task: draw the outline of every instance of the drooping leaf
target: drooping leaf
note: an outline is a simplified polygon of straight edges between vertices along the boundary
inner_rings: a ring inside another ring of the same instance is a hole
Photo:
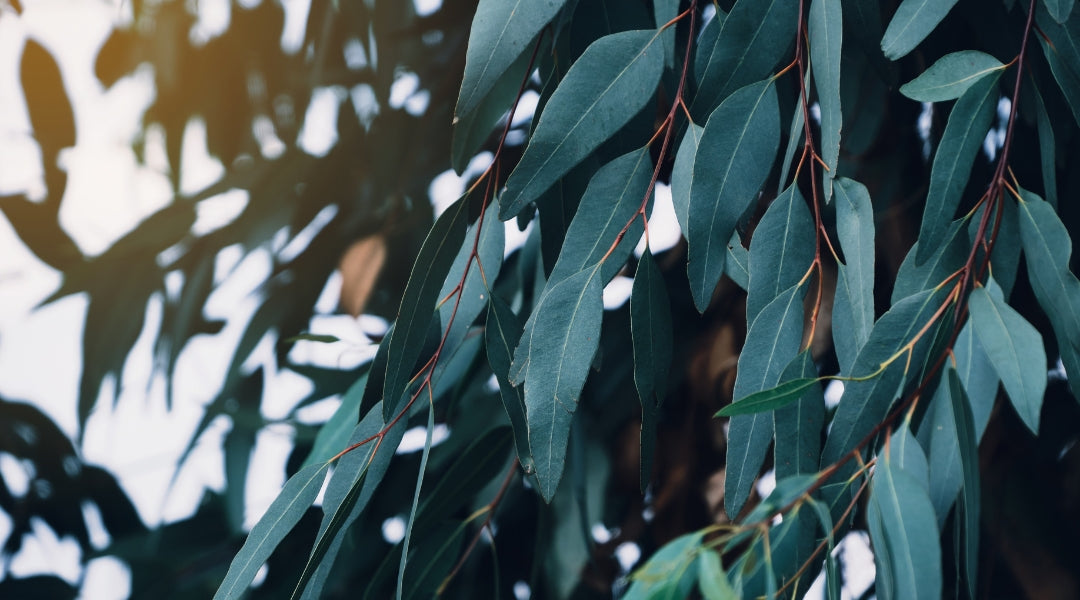
[[[1080,313],[1080,282],[1069,269],[1069,263],[1072,252],[1072,244],[1067,230],[1050,205],[1030,192],[1020,190],[1023,200],[1020,204],[1020,233],[1030,281],[1036,297],[1053,326],[1063,364],[1067,372],[1069,385],[1074,397],[1080,398]]]
[[[787,144],[782,158],[778,189],[778,194],[783,191],[784,186],[788,184],[788,176],[791,169],[795,164],[794,158],[797,151],[804,147],[805,120],[801,94],[796,103],[789,132]],[[811,81],[809,72],[805,75],[803,85],[809,90]]]
[[[680,0],[655,0],[653,4],[655,26],[659,29],[677,16],[679,11]],[[671,26],[661,33],[665,56],[665,66],[669,69],[674,68],[675,64],[675,26]]]
[[[998,60],[992,56],[983,52],[972,50],[966,50],[948,54],[939,59],[925,71],[911,81],[901,86],[899,91],[907,97],[920,102],[942,102],[959,98],[974,84],[985,77],[1002,70],[1006,67]]]
[[[1036,12],[1036,21],[1041,35],[1035,36],[1039,41],[1052,73],[1072,111],[1075,120],[1080,125],[1080,12],[1073,12],[1065,22],[1059,22],[1051,18],[1044,6],[1040,5]]]
[[[452,351],[463,341],[474,322],[488,307],[488,286],[497,279],[501,270],[505,243],[505,230],[492,205],[485,210],[484,218],[468,228],[460,249],[436,297],[441,303],[437,308],[441,324],[440,331],[445,338],[444,349]],[[457,297],[452,294],[459,284],[461,301],[457,303]],[[475,246],[476,257],[469,263]],[[438,368],[446,362],[441,360]],[[468,264],[468,274],[464,273]]]
[[[807,272],[814,255],[814,222],[805,200],[795,184],[773,201],[754,231],[749,250],[749,283],[746,313],[747,322],[752,324],[762,309],[782,292],[799,282]]]
[[[794,475],[817,472],[821,446],[821,437],[825,414],[824,392],[817,380],[813,380],[815,384],[807,387],[798,397],[796,402],[775,410],[773,417],[775,432],[774,455],[775,478],[782,479]],[[799,354],[785,369],[781,376],[781,381],[805,381],[818,375],[810,350],[806,350]]]
[[[905,257],[897,272],[890,301],[893,306],[907,297],[935,287],[964,264],[970,250],[967,236],[963,233],[966,231],[967,219],[961,219],[952,223],[947,231],[943,236],[942,241],[929,259],[920,264],[916,259],[921,243],[916,242]]]
[[[676,152],[671,177],[671,194],[675,213],[681,229],[684,234],[689,231],[689,215],[694,179],[695,164],[701,137],[705,128],[694,123],[689,123]]]
[[[934,157],[927,200],[919,235],[920,244],[916,257],[917,265],[926,262],[937,248],[936,240],[941,240],[954,216],[970,174],[972,166],[994,117],[998,100],[997,84],[999,72],[988,75],[974,84],[962,95],[953,108],[940,144]]]
[[[670,305],[664,280],[650,250],[646,248],[637,266],[630,300],[631,328],[634,356],[634,381],[642,408],[642,421],[640,443],[640,485],[643,493],[651,477],[653,453],[659,409],[667,392],[669,371],[673,352],[673,341]]]
[[[1058,205],[1057,194],[1056,137],[1053,124],[1051,120],[1042,95],[1036,85],[1030,85],[1035,101],[1035,107],[1037,118],[1037,128],[1039,140],[1041,168],[1043,177],[1044,193],[1048,202],[1056,209]]]
[[[420,496],[427,469],[427,464],[430,454],[434,424],[434,402],[428,402],[428,417],[425,435],[425,441],[422,452],[421,459],[409,514],[406,524],[405,535],[402,541],[402,551],[398,568],[395,590],[395,600],[401,600],[404,589],[404,579],[411,540],[416,519]]]
[[[549,501],[554,495],[563,471],[571,422],[579,396],[598,346],[603,309],[600,265],[565,279],[547,291],[525,325],[525,333],[515,351],[510,380],[515,386],[524,383],[526,414],[528,422],[530,446],[542,495]]]
[[[278,545],[292,529],[315,500],[325,478],[329,464],[314,464],[303,468],[290,478],[262,517],[252,530],[230,565],[229,570],[214,596],[215,600],[240,598],[244,595],[258,571]]]
[[[1027,427],[1034,433],[1038,433],[1042,403],[1047,381],[1047,363],[1042,338],[1036,329],[1005,302],[999,294],[988,293],[987,288],[979,287],[972,291],[969,300],[970,317],[974,324],[974,330],[1000,378],[1013,406]]]
[[[939,528],[943,527],[963,484],[963,474],[956,428],[956,415],[953,410],[955,402],[951,397],[952,390],[947,380],[943,377],[934,393],[918,431],[918,440],[928,454],[929,468],[929,495],[936,514]]]
[[[623,597],[626,600],[650,600],[668,598],[684,598],[689,595],[698,579],[697,566],[697,554],[703,551],[702,544],[703,532],[693,532],[679,537],[667,543],[661,548],[641,567],[631,575],[632,582],[629,589]]]
[[[1042,4],[1044,5],[1051,16],[1059,23],[1064,23],[1068,20],[1076,1],[1072,0],[1042,0]]]
[[[527,48],[536,36],[559,12],[567,0],[482,0],[477,7],[470,31],[465,70],[455,112],[457,119],[470,114],[483,100],[501,77]]]
[[[513,438],[509,429],[504,426],[498,426],[477,437],[454,458],[453,462],[440,473],[438,481],[432,486],[426,488],[421,498],[415,529],[420,533],[432,529],[462,507],[468,505],[476,491],[502,473],[507,463],[508,453],[512,450]]]
[[[400,306],[394,328],[391,334],[387,352],[387,364],[383,386],[383,416],[387,421],[397,408],[408,382],[413,375],[412,370],[420,355],[437,302],[439,292],[464,240],[468,214],[468,196],[460,199],[437,219],[427,236],[414,263]]]
[[[737,375],[733,395],[735,405],[752,394],[775,386],[785,368],[798,355],[803,334],[803,300],[806,286],[793,286],[767,305],[751,325],[743,348],[739,356]],[[725,487],[725,511],[733,517],[739,513],[751,490],[763,463],[769,443],[773,438],[773,424],[771,414],[758,414],[733,417],[729,425]]]
[[[821,142],[821,156],[829,170],[821,175],[826,204],[832,198],[833,181],[836,176],[839,156],[842,122],[840,77],[843,19],[841,0],[812,0],[810,7],[808,30],[810,44],[811,62],[820,110]]]
[[[975,439],[979,440],[987,427],[997,395],[999,380],[997,374],[977,337],[974,332],[973,324],[970,319],[962,328],[953,346],[954,354],[956,358],[956,370],[970,404],[970,410],[973,416]]]
[[[908,54],[932,32],[956,4],[958,0],[904,0],[897,9],[890,22],[881,41],[881,47],[886,57],[892,60],[896,60]]]
[[[959,378],[954,370],[949,369],[947,373],[948,382],[955,420],[955,427],[963,474],[963,485],[960,499],[963,518],[963,535],[964,574],[968,583],[970,597],[974,598],[977,587],[981,501],[981,489],[978,450],[978,446],[972,413]]]
[[[861,183],[845,178],[839,178],[836,182],[836,205],[837,235],[846,261],[839,265],[833,309],[832,327],[836,354],[842,372],[849,372],[859,351],[869,338],[875,315],[874,292],[875,237],[874,214],[869,193]]]
[[[790,46],[795,36],[798,19],[798,5],[784,0],[739,0],[722,21],[721,28],[711,49],[699,46],[699,56],[695,63],[695,77],[699,88],[690,106],[695,120],[703,119],[738,89],[767,77],[776,64],[788,56]]]
[[[879,570],[879,584],[886,582],[888,588],[877,592],[887,598],[937,599],[942,597],[942,576],[939,534],[933,508],[924,483],[897,462],[891,454],[883,452],[879,457],[871,484],[870,503],[874,508],[880,523],[878,534],[871,528],[871,539],[878,550],[887,549],[888,560],[883,565],[888,574],[887,578],[881,579],[883,573]],[[917,443],[911,442],[911,448],[919,452]]]
[[[727,245],[726,259],[724,265],[724,273],[730,277],[739,287],[745,291],[749,289],[749,266],[750,258],[748,249],[744,247],[738,232],[734,232]]]
[[[600,272],[604,284],[616,274],[632,250],[643,230],[643,222],[635,217],[648,188],[653,168],[648,146],[622,155],[599,169],[590,181],[567,232],[559,257],[548,279],[547,287],[551,287],[571,276],[595,265],[603,259],[626,225],[633,220],[634,224],[626,233],[616,250],[604,261]]]
[[[691,289],[696,307],[703,312],[710,302],[713,291],[723,272],[727,241],[733,232],[740,217],[756,198],[772,166],[779,144],[779,118],[776,92],[772,81],[764,81],[740,89],[730,96],[710,115],[698,146],[698,155],[707,160],[695,160],[686,234],[689,246],[688,271]]]
[[[346,447],[350,434],[358,421],[361,401],[368,377],[368,373],[363,373],[345,393],[342,397],[341,403],[327,422],[320,428],[311,452],[305,460],[304,466],[326,462],[335,455]]]
[[[529,447],[528,428],[523,388],[511,386],[508,378],[514,349],[520,339],[523,327],[520,321],[509,306],[497,295],[491,294],[485,330],[485,344],[488,360],[499,384],[502,402],[513,430],[515,446],[519,461],[526,472],[533,472],[534,466]]]
[[[847,381],[833,420],[822,454],[821,463],[823,467],[835,462],[848,452],[884,418],[908,376],[918,372],[938,328],[944,319],[940,317],[928,327],[931,318],[947,298],[945,290],[928,290],[903,299],[882,316],[873,327],[869,339],[857,357],[849,376],[867,379],[860,381]],[[908,349],[902,350],[926,326],[919,341]]]
[[[738,600],[740,596],[731,584],[726,573],[723,568],[719,553],[706,549],[699,552],[697,564],[698,576],[698,588],[705,600]]]
[[[754,414],[776,410],[787,406],[797,401],[804,394],[815,385],[820,385],[820,377],[798,377],[784,382],[772,388],[750,394],[737,403],[729,404],[716,413],[715,417],[729,417]]]
[[[833,531],[833,523],[829,509],[823,502],[811,498],[807,502],[818,518],[821,529],[825,534],[825,539],[827,543],[825,551],[825,571],[824,592],[826,600],[840,600],[842,584],[840,578],[840,570],[833,552],[835,547]]]
[[[505,220],[517,214],[631,119],[649,100],[662,74],[664,54],[656,30],[637,30],[606,35],[590,45],[569,70],[545,106],[523,156],[511,175],[500,198],[500,218]]]

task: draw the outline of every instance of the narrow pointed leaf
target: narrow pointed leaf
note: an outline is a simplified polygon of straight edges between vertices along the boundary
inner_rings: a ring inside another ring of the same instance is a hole
[[[916,259],[922,244],[918,241],[906,255],[897,273],[890,302],[894,306],[904,298],[935,287],[949,275],[962,266],[970,250],[970,245],[965,233],[968,220],[962,219],[952,223],[937,248],[925,262],[919,263]],[[937,243],[931,239],[930,244]]]
[[[732,586],[722,566],[720,556],[716,551],[706,549],[698,553],[698,588],[705,600],[737,600],[741,597]]]
[[[896,60],[908,54],[932,32],[957,2],[957,0],[904,0],[897,9],[888,26],[881,42],[881,47],[886,57],[892,60]]]
[[[1042,3],[1046,8],[1048,12],[1055,21],[1059,23],[1065,23],[1069,18],[1075,4],[1075,0],[1042,0]]]
[[[361,401],[368,378],[368,372],[358,378],[342,397],[341,403],[327,422],[320,428],[315,440],[312,450],[305,461],[304,466],[326,462],[346,447],[350,434],[358,421]]]
[[[926,206],[919,235],[920,245],[916,257],[917,265],[925,262],[937,247],[936,241],[941,239],[955,213],[968,180],[972,166],[995,115],[998,101],[997,82],[1000,74],[994,73],[980,80],[961,96],[953,108],[940,144],[934,157]]]
[[[983,52],[971,50],[965,50],[948,54],[939,59],[925,71],[913,80],[900,87],[900,92],[909,98],[922,102],[940,102],[957,99],[974,84],[986,76],[999,72],[1005,68],[1001,62],[992,56]]]
[[[1039,139],[1041,169],[1043,177],[1044,193],[1048,202],[1054,207],[1058,207],[1057,192],[1056,142],[1054,126],[1051,120],[1042,95],[1037,86],[1033,85],[1029,88],[1033,91],[1036,102],[1037,128]]]
[[[833,180],[836,176],[841,137],[842,115],[840,89],[840,76],[843,18],[841,0],[813,0],[810,6],[809,21],[808,25],[812,67],[820,110],[821,140],[821,156],[829,170],[822,175],[825,202],[829,202],[832,196]]]
[[[658,28],[662,27],[677,16],[679,12],[680,0],[654,0],[653,5],[655,26]],[[669,69],[674,68],[675,64],[675,26],[671,26],[661,33],[665,58],[665,66]]]
[[[849,375],[855,377],[869,377],[863,381],[846,381],[822,454],[821,463],[823,467],[831,464],[848,452],[884,418],[908,377],[920,370],[929,347],[943,318],[939,317],[911,349],[910,354],[898,355],[899,351],[915,337],[928,323],[948,295],[945,291],[928,290],[904,299],[883,315],[874,326],[869,339],[860,352]],[[882,365],[891,359],[891,363],[882,370]]]
[[[970,410],[973,416],[975,436],[976,441],[980,440],[988,424],[997,394],[999,381],[998,376],[975,333],[973,324],[969,318],[960,332],[953,346],[953,350],[956,357],[956,370],[970,404]]]
[[[777,480],[794,475],[817,472],[821,446],[821,438],[825,415],[824,390],[815,378],[814,385],[810,385],[798,396],[797,401],[775,410],[773,417],[776,438],[774,445],[774,467]],[[785,369],[781,376],[781,381],[814,379],[818,373],[809,350],[800,353]]]
[[[1076,122],[1080,125],[1080,12],[1070,14],[1070,18],[1062,23],[1055,21],[1041,5],[1036,12],[1036,22],[1041,35],[1035,36],[1039,41],[1052,73],[1070,108]]]
[[[567,0],[481,0],[477,7],[470,31],[465,70],[455,112],[456,117],[460,118],[472,112],[511,65],[529,46],[538,33],[556,16]]]
[[[645,489],[651,474],[658,413],[668,388],[668,375],[672,359],[673,342],[670,305],[663,276],[647,247],[638,263],[631,295],[630,306],[631,329],[634,357],[634,381],[642,408],[642,421],[640,443],[640,474],[641,490]]]
[[[571,67],[545,106],[523,156],[511,175],[500,198],[500,218],[506,220],[520,212],[528,203],[534,201],[554,183],[617,131],[645,106],[652,96],[663,71],[664,52],[655,30],[636,30],[607,35],[594,42]]]
[[[684,598],[689,595],[698,579],[697,568],[697,554],[702,551],[701,543],[703,536],[703,532],[695,532],[678,537],[662,547],[641,567],[632,574],[630,587],[624,596],[624,600],[648,600],[672,598]]]
[[[804,147],[803,138],[805,134],[804,125],[804,115],[801,96],[794,109],[786,147],[782,158],[778,189],[778,193],[782,192],[785,185],[788,185],[788,175],[795,162],[794,157],[796,152]],[[804,78],[804,86],[809,89],[811,80],[809,71]]]
[[[514,349],[517,345],[524,327],[509,306],[499,297],[492,294],[488,311],[485,332],[485,345],[489,363],[499,383],[501,398],[513,431],[516,451],[520,463],[527,473],[533,471],[533,462],[529,448],[528,431],[523,388],[511,386],[508,377]]]
[[[749,289],[749,266],[750,258],[748,249],[744,247],[738,232],[734,232],[727,245],[726,259],[724,265],[724,273],[730,277],[739,287],[745,291]]]
[[[974,324],[974,329],[995,368],[1014,407],[1025,424],[1034,433],[1038,433],[1041,409],[1047,381],[1047,363],[1042,339],[1038,331],[998,295],[994,295],[981,287],[973,290],[969,299],[970,317]]]
[[[836,205],[837,235],[846,261],[838,266],[838,275],[833,310],[832,327],[837,358],[842,372],[849,372],[859,351],[869,338],[875,316],[874,293],[875,237],[874,213],[869,194],[862,184],[846,178],[836,180]]]
[[[528,333],[515,349],[512,384],[524,386],[530,445],[541,493],[548,502],[553,497],[562,474],[566,457],[566,448],[572,417],[598,346],[603,309],[600,270],[599,266],[567,278],[547,291],[524,327]]]
[[[397,408],[423,347],[442,285],[464,240],[468,214],[467,195],[449,208],[436,220],[422,246],[411,271],[388,347],[386,373],[383,388],[383,408],[386,421]]]
[[[805,286],[792,286],[766,306],[751,326],[739,357],[737,377],[734,387],[734,405],[744,401],[749,395],[776,386],[783,371],[799,352],[803,334],[803,299],[806,290]],[[763,463],[769,444],[773,438],[773,421],[768,413],[733,417],[729,425],[725,487],[725,511],[733,517],[739,513],[751,490]]]
[[[698,147],[698,156],[706,159],[695,161],[686,235],[689,244],[688,271],[694,302],[699,311],[704,311],[723,272],[727,241],[731,236],[740,217],[755,200],[770,170],[779,146],[779,118],[776,92],[772,81],[764,81],[738,90],[723,102],[709,118]]]
[[[1021,190],[1024,201],[1020,203],[1020,233],[1030,281],[1037,300],[1049,318],[1058,342],[1059,351],[1068,376],[1069,385],[1074,397],[1080,399],[1080,282],[1069,269],[1072,246],[1068,231],[1050,205],[1032,193]]]
[[[739,0],[723,20],[718,36],[711,48],[699,46],[699,55],[694,74],[698,84],[698,90],[690,108],[696,120],[703,118],[738,89],[765,78],[780,61],[789,57],[789,48],[794,39],[798,20],[798,4],[784,0]]]
[[[427,464],[430,453],[434,423],[434,403],[428,402],[428,416],[425,439],[415,487],[405,533],[402,543],[402,551],[398,568],[395,592],[397,600],[401,600],[404,587],[404,578],[412,535],[416,519],[423,482],[426,474]]]
[[[701,137],[704,131],[704,127],[690,122],[676,153],[671,176],[671,190],[673,207],[681,229],[684,234],[689,231],[689,212],[692,193],[695,162]]]
[[[931,400],[918,432],[919,441],[926,450],[929,462],[929,495],[937,517],[938,526],[943,527],[963,485],[963,468],[961,460],[956,428],[956,417],[951,388],[947,380],[942,378]]]
[[[290,478],[264,515],[250,532],[244,544],[234,558],[224,579],[214,596],[214,600],[223,600],[243,597],[257,572],[270,556],[277,546],[292,529],[315,500],[324,481],[329,464],[314,464],[303,468]]]
[[[978,446],[972,413],[961,383],[955,371],[949,368],[947,375],[955,419],[955,426],[963,473],[963,483],[960,501],[963,515],[963,535],[964,574],[967,580],[970,597],[974,597],[977,586],[981,501],[981,487],[979,465]]]
[[[746,314],[747,322],[752,324],[761,310],[783,291],[798,283],[807,272],[814,254],[814,223],[805,199],[794,184],[773,201],[755,230],[749,249],[749,283]]]
[[[772,388],[751,394],[736,403],[729,404],[716,413],[715,417],[731,417],[739,415],[747,415],[776,410],[794,403],[804,394],[815,385],[820,385],[820,377],[799,377],[785,382]]]
[[[451,166],[459,175],[463,174],[469,163],[493,132],[498,124],[508,113],[525,76],[532,55],[532,51],[523,51],[518,57],[491,86],[475,106],[467,112],[457,114],[453,122],[453,131],[451,139]]]

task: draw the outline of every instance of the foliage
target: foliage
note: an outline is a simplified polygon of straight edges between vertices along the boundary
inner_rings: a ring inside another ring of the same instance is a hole
[[[418,16],[410,2],[314,2],[303,52],[284,55],[276,43],[281,24],[276,4],[234,9],[230,31],[200,47],[185,42],[188,15],[179,1],[135,6],[136,14],[172,36],[118,30],[98,59],[98,74],[107,85],[147,55],[157,66],[158,102],[146,119],[164,127],[175,181],[183,126],[194,113],[207,120],[209,149],[229,166],[223,179],[195,196],[181,195],[98,258],[81,257],[55,221],[65,181],[54,154],[73,140],[56,79],[23,80],[50,193],[43,205],[6,197],[0,207],[39,258],[64,273],[63,294],[89,293],[79,414],[84,423],[106,378],[118,374],[143,324],[132,317],[154,293],[168,298],[156,349],[167,375],[190,339],[216,331],[201,310],[215,285],[213,258],[225,246],[268,247],[281,229],[296,237],[328,205],[338,212],[300,252],[275,251],[274,272],[199,432],[221,414],[233,419],[225,454],[237,456],[225,496],[211,496],[194,517],[154,532],[131,526],[99,553],[119,556],[135,566],[135,596],[173,579],[177,595],[241,598],[265,561],[268,575],[249,593],[254,597],[511,596],[515,582],[527,582],[535,597],[715,598],[801,596],[820,572],[829,597],[839,597],[844,573],[833,547],[851,531],[868,531],[877,568],[874,592],[881,598],[935,598],[993,587],[1041,597],[1047,589],[1080,589],[1071,534],[1079,497],[1061,482],[1076,474],[1080,387],[1080,283],[1071,269],[1071,237],[1078,229],[1073,192],[1080,105],[1080,14],[1069,0],[855,2],[846,0],[480,0],[476,6],[450,1],[429,16]],[[278,362],[313,378],[312,401],[341,392],[343,407],[315,434],[300,427],[286,487],[246,538],[235,513],[260,416],[261,372],[246,373],[243,362],[268,333],[278,340]],[[389,257],[363,310],[395,321],[371,363],[341,374],[289,363],[291,341],[334,342],[306,332],[316,297],[351,241],[382,239]],[[339,113],[339,143],[324,157],[307,156],[294,141],[302,123],[281,106],[305,107],[315,89],[329,84],[352,88]],[[207,235],[191,230],[199,201],[237,187],[252,198],[237,220]],[[425,201],[432,178],[452,166],[460,174],[481,149],[487,162],[456,202],[436,216]],[[404,70],[417,74],[431,101],[419,115],[390,104],[391,85]],[[261,156],[245,124],[267,113],[287,148],[279,158]],[[667,184],[684,240],[667,249],[659,245],[659,183]],[[605,287],[626,273],[634,276],[628,304],[605,311]],[[620,572],[612,557],[628,541],[646,553],[632,573]],[[182,531],[232,523],[229,540],[188,539]],[[395,453],[409,426],[427,431],[419,454]],[[379,526],[390,517],[405,518],[404,539],[388,544]],[[528,232],[524,245],[507,253],[502,221]],[[60,532],[44,505],[4,498],[4,510],[26,505]],[[365,49],[362,65],[342,61],[348,43]],[[167,273],[183,275],[180,294],[164,294]],[[23,57],[25,69],[49,58],[31,45]],[[525,96],[538,99],[532,119],[518,119]],[[844,384],[837,404],[824,401],[835,382]],[[351,106],[359,89],[378,107]],[[766,471],[775,474],[775,489],[759,492]],[[448,426],[448,439],[433,443],[435,424]],[[148,556],[146,546],[169,549],[169,559]]]

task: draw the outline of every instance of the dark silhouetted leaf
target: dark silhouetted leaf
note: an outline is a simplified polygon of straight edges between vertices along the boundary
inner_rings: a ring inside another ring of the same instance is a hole
[[[658,268],[650,250],[646,248],[638,264],[630,299],[631,327],[634,356],[634,381],[642,408],[640,479],[641,491],[645,490],[651,475],[658,413],[668,388],[668,375],[672,360],[673,344],[671,310],[663,275]]]

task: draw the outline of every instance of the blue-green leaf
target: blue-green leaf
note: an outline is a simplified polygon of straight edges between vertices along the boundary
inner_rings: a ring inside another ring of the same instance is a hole
[[[788,56],[798,21],[798,4],[787,0],[739,0],[723,20],[715,42],[710,49],[700,46],[698,51],[708,51],[695,61],[695,76],[699,89],[690,107],[695,119],[701,119],[736,90],[768,76],[775,65]]]
[[[1020,190],[1024,200],[1020,203],[1020,232],[1030,281],[1036,297],[1051,322],[1064,366],[1068,375],[1069,386],[1074,396],[1080,400],[1080,282],[1069,269],[1072,245],[1068,231],[1050,205],[1030,192]]]
[[[929,406],[918,431],[919,441],[927,451],[929,464],[929,495],[937,517],[938,527],[943,526],[963,484],[963,473],[956,428],[956,415],[954,411],[954,401],[951,397],[952,390],[947,380],[942,379],[930,401]]]
[[[928,260],[920,264],[916,259],[922,244],[917,241],[905,257],[897,272],[891,297],[890,304],[894,306],[904,298],[935,287],[964,264],[970,250],[968,239],[964,234],[968,221],[966,218],[955,221],[950,225],[941,242]],[[931,245],[935,243],[934,239],[930,241]]]
[[[950,114],[946,128],[934,158],[926,204],[919,235],[920,245],[916,257],[917,264],[923,264],[937,248],[936,241],[942,239],[955,213],[968,180],[972,166],[994,117],[998,100],[997,84],[999,72],[987,76],[974,84],[957,101]]]
[[[513,351],[521,337],[523,326],[512,310],[500,297],[491,294],[485,330],[485,343],[488,360],[499,384],[502,401],[514,434],[515,446],[519,461],[526,472],[532,472],[534,467],[529,446],[524,390],[509,383],[508,375],[512,361]]]
[[[750,394],[738,402],[734,402],[724,407],[715,414],[716,417],[729,417],[754,414],[771,411],[783,408],[797,401],[812,388],[815,384],[820,385],[820,377],[797,377],[792,379],[785,379],[783,383],[771,388]],[[801,362],[801,358],[797,357],[793,363]]]
[[[695,162],[701,137],[704,131],[704,127],[690,123],[678,147],[672,169],[671,180],[671,193],[674,210],[681,229],[685,234],[689,229],[689,214],[694,178]]]
[[[498,124],[508,113],[521,86],[532,56],[532,52],[522,52],[498,79],[492,83],[491,87],[479,102],[467,113],[460,113],[454,118],[451,142],[451,166],[459,175],[463,174],[470,162]]]
[[[803,299],[806,290],[805,286],[793,286],[767,305],[751,325],[738,361],[738,368],[733,397],[736,404],[754,393],[775,386],[785,368],[798,354],[803,334]],[[773,438],[772,415],[765,413],[732,417],[729,427],[725,489],[725,509],[728,515],[738,515],[748,497],[763,463],[769,444]]]
[[[785,369],[781,376],[781,381],[804,381],[808,379],[812,382],[797,398],[797,402],[778,409],[773,414],[775,433],[774,456],[775,478],[780,479],[793,475],[817,472],[821,446],[821,437],[825,413],[825,407],[823,389],[816,378],[818,374],[810,351],[806,350],[798,355]]]
[[[640,438],[640,485],[643,493],[651,476],[653,453],[659,409],[665,397],[673,350],[673,340],[670,305],[663,276],[650,251],[647,247],[639,260],[634,280],[630,302],[631,329],[634,357],[634,380],[642,409],[642,422]]]
[[[698,145],[698,155],[707,159],[695,161],[686,235],[689,247],[688,268],[691,289],[696,307],[703,312],[711,300],[713,291],[723,272],[727,242],[730,238],[740,217],[755,200],[772,166],[779,144],[779,110],[775,88],[771,80],[741,88],[725,100],[710,116]]]
[[[846,262],[838,265],[838,274],[833,309],[832,327],[837,358],[842,372],[849,372],[859,351],[869,338],[875,315],[874,292],[875,237],[874,213],[869,193],[861,183],[845,178],[836,180],[836,206],[837,234]]]
[[[1031,89],[1035,99],[1037,122],[1037,128],[1039,139],[1041,168],[1046,199],[1055,209],[1058,205],[1057,194],[1056,141],[1054,129],[1042,95],[1037,86],[1032,81]]]
[[[997,395],[999,380],[997,375],[974,331],[973,323],[969,319],[962,328],[952,347],[956,358],[956,370],[970,403],[976,440],[981,438],[988,424]]]
[[[1065,23],[1069,18],[1076,0],[1042,0],[1042,3],[1046,8],[1049,14],[1059,23]]]
[[[468,196],[464,196],[440,215],[427,236],[415,261],[402,299],[394,329],[388,345],[386,374],[383,386],[383,405],[384,417],[387,421],[397,408],[423,347],[442,285],[453,263],[464,240],[468,214]]]
[[[1014,407],[1024,423],[1034,433],[1038,433],[1040,413],[1047,381],[1047,363],[1042,338],[1038,331],[1018,313],[1004,302],[1000,295],[991,294],[986,288],[979,287],[972,291],[969,300],[970,317],[974,324],[974,329],[995,368]]]
[[[948,369],[947,376],[955,423],[956,438],[959,450],[963,474],[963,482],[960,505],[962,516],[964,535],[963,539],[964,571],[970,596],[973,599],[977,586],[981,501],[981,489],[977,440],[972,413],[959,378],[954,370]]]
[[[530,202],[534,201],[553,184],[625,124],[649,102],[663,72],[664,51],[655,30],[636,30],[607,35],[592,43],[571,67],[545,106],[523,156],[511,175],[500,198],[500,218],[506,220],[516,215]]]
[[[943,320],[940,316],[909,351],[900,352],[923,329],[948,295],[945,290],[928,290],[901,300],[879,319],[855,361],[849,375],[855,377],[868,377],[864,381],[846,381],[822,454],[821,463],[823,467],[835,462],[848,452],[884,418],[909,375],[918,372],[937,330]]]
[[[632,582],[629,589],[623,597],[624,600],[653,600],[686,598],[690,594],[697,579],[697,554],[703,550],[702,546],[703,532],[694,532],[679,537],[667,543],[661,548],[640,568],[631,575]]]
[[[881,47],[886,57],[892,60],[896,60],[906,55],[927,37],[944,18],[957,2],[957,0],[904,0],[897,9],[886,30],[881,42]]]
[[[402,550],[398,568],[395,591],[395,600],[401,600],[404,587],[404,578],[411,540],[418,509],[420,496],[429,458],[434,427],[434,402],[428,402],[428,417],[424,444],[420,464],[405,533],[402,543]]]
[[[942,102],[958,98],[974,84],[990,74],[999,72],[1005,68],[1001,62],[992,56],[983,52],[971,50],[965,50],[948,54],[939,59],[925,71],[913,80],[900,87],[900,92],[911,99],[922,102]]]
[[[938,529],[933,508],[924,483],[897,462],[891,454],[883,452],[879,457],[872,481],[869,503],[873,508],[881,529],[871,528],[871,537],[876,549],[885,551],[888,560],[883,562],[884,572],[879,572],[879,595],[884,598],[939,600],[942,596],[941,552]],[[910,442],[913,449],[918,450],[918,443]]]
[[[697,567],[698,573],[698,588],[705,600],[739,600],[740,596],[731,584],[726,573],[723,568],[719,554],[713,550],[705,549],[698,553]]]
[[[524,383],[525,401],[531,451],[542,496],[549,501],[555,493],[563,471],[571,422],[579,396],[598,346],[603,309],[600,265],[562,280],[546,292],[525,325],[526,332],[515,351],[510,381],[516,385]]]
[[[468,229],[461,247],[437,296],[438,300],[449,299],[438,306],[438,313],[441,324],[440,330],[445,336],[444,353],[453,351],[461,344],[473,323],[488,306],[488,286],[495,281],[501,271],[505,242],[505,228],[499,220],[493,206],[487,208],[483,221],[478,221]],[[451,294],[464,275],[464,283],[460,291],[460,304]],[[470,265],[469,261],[475,246],[477,255]],[[440,361],[437,370],[444,366],[447,361]],[[478,241],[476,228],[480,228]],[[466,276],[465,271],[467,264],[469,269]]]
[[[754,232],[749,249],[749,283],[746,313],[746,321],[752,325],[761,310],[782,292],[797,284],[807,272],[814,255],[814,222],[805,200],[796,185],[792,185],[772,202]]]
[[[304,466],[325,462],[334,456],[346,447],[350,434],[358,421],[361,401],[368,378],[368,373],[363,373],[343,395],[341,403],[330,418],[319,430],[311,452],[305,460]]]
[[[549,276],[547,286],[552,287],[567,278],[600,262],[625,226],[633,219],[634,224],[627,232],[614,253],[605,260],[601,270],[603,284],[613,278],[632,251],[643,230],[642,220],[635,217],[648,189],[653,169],[649,148],[645,147],[620,156],[599,169],[591,179],[569,227],[558,259]]]
[[[488,94],[500,78],[526,49],[539,32],[556,16],[567,0],[481,0],[476,10],[470,31],[465,70],[455,112],[456,118],[460,118],[472,112]]]
[[[810,6],[808,30],[812,67],[820,110],[821,142],[821,156],[830,171],[823,173],[822,178],[825,202],[829,202],[832,196],[833,180],[836,176],[843,118],[841,109],[840,78],[843,14],[840,0],[813,0]]]
[[[244,544],[234,558],[224,579],[214,596],[215,600],[240,598],[247,591],[257,572],[270,556],[277,546],[292,529],[315,500],[325,478],[329,465],[324,463],[308,465],[289,478],[284,487],[249,534]]]
[[[1059,23],[1052,18],[1042,5],[1036,10],[1036,21],[1041,35],[1036,36],[1040,43],[1052,73],[1072,111],[1075,120],[1080,125],[1080,12],[1071,14],[1065,22]]]
[[[657,28],[662,27],[673,19],[678,15],[680,0],[654,0],[653,4],[654,16],[654,21]],[[661,33],[665,58],[665,66],[669,69],[674,68],[675,64],[675,26],[671,26]]]
[[[749,289],[749,266],[750,258],[748,249],[744,247],[738,232],[732,234],[727,246],[726,258],[724,265],[724,272],[737,285],[745,291]]]

